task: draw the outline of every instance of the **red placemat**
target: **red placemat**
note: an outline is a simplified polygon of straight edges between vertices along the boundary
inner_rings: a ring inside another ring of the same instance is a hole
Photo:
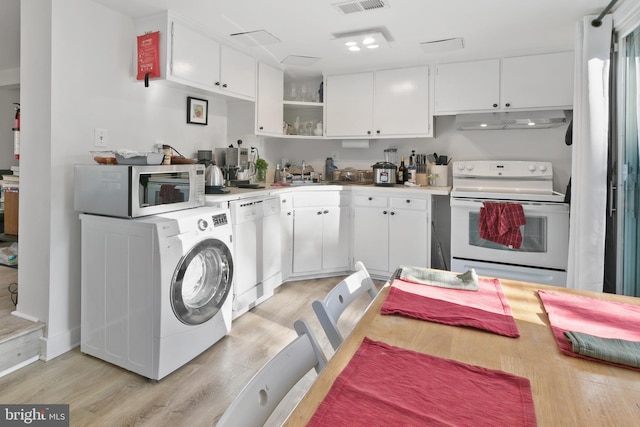
[[[406,282],[398,279],[394,280],[389,293],[381,308],[381,314],[399,314],[420,319],[449,325],[473,327],[509,337],[519,337],[519,333],[509,305],[498,279],[483,279],[478,279],[479,291],[472,291],[443,288]]]
[[[635,370],[639,369],[625,365],[601,360],[573,352],[571,343],[564,335],[565,331],[579,332],[604,338],[615,338],[630,341],[640,342],[640,306],[613,301],[604,300],[576,295],[539,290],[538,294],[548,315],[552,331],[555,339],[561,352],[568,355]]]
[[[529,427],[536,426],[535,410],[529,380],[501,371],[488,369],[392,346],[365,338],[361,345],[341,374],[337,378],[307,426],[418,426]]]

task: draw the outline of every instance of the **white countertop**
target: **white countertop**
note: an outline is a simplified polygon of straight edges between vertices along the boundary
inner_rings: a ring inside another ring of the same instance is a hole
[[[389,193],[401,195],[417,194],[424,195],[449,195],[452,187],[437,187],[433,186],[417,187],[411,187],[399,185],[391,186],[361,185],[333,185],[329,184],[302,186],[273,186],[269,184],[265,184],[265,188],[259,189],[251,189],[232,187],[225,187],[231,191],[225,194],[206,194],[205,199],[207,205],[223,202],[235,200],[294,192],[325,191],[344,191],[357,192],[371,194],[372,192]]]

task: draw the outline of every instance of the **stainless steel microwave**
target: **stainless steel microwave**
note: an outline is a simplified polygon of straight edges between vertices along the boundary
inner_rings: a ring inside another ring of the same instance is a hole
[[[76,211],[92,214],[126,218],[132,218],[203,206],[205,202],[205,165],[199,164],[145,166],[131,165],[96,165],[75,165],[74,178],[75,183],[74,198],[74,207]]]

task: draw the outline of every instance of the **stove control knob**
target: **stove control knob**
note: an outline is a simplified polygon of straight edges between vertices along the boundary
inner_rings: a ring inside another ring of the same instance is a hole
[[[457,163],[457,169],[461,171],[465,169],[465,164],[461,162],[457,162],[456,165]]]
[[[466,167],[467,170],[470,171],[474,169],[474,165],[472,164],[467,164]]]
[[[530,165],[529,164],[528,169],[531,172],[535,172],[536,170],[536,166],[534,165]]]
[[[547,166],[545,165],[539,165],[538,168],[541,172],[545,172],[547,170]]]

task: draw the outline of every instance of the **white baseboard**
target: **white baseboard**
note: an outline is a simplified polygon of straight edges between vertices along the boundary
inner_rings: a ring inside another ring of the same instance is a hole
[[[48,361],[65,353],[80,345],[80,326],[75,328],[58,334],[54,336],[50,336],[42,338],[41,356],[41,360]]]
[[[16,310],[12,312],[11,311],[11,315],[31,321],[35,323],[35,322],[39,322],[39,319],[35,317],[22,313],[21,313]]]

